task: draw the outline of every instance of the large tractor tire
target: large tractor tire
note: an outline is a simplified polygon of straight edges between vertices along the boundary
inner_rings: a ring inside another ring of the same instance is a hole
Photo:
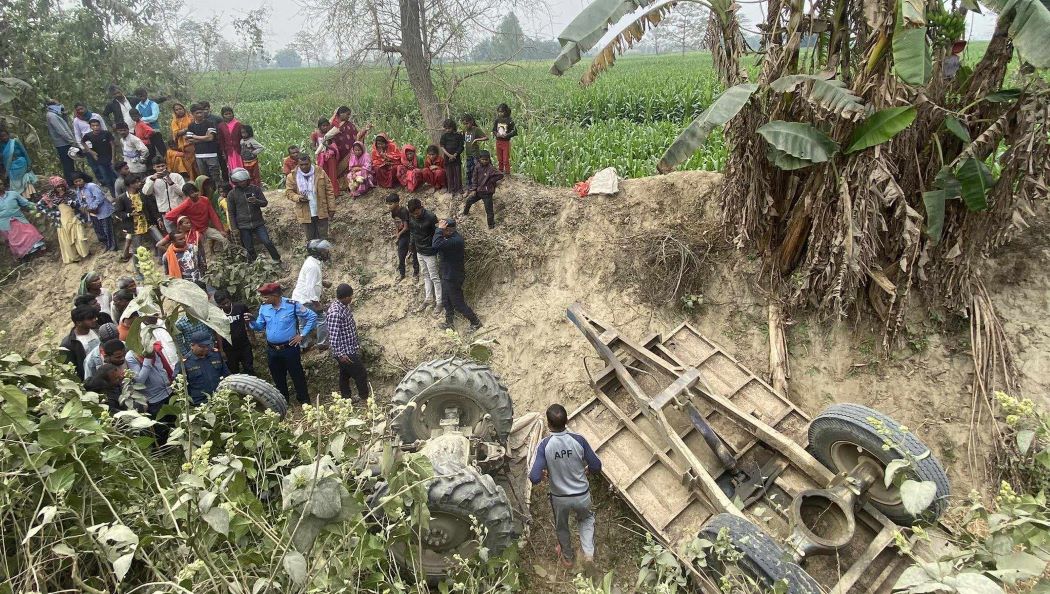
[[[286,400],[279,390],[264,380],[248,374],[233,374],[221,380],[218,386],[218,390],[226,389],[238,394],[253,398],[260,407],[273,411],[283,418],[287,412],[288,406]]]
[[[395,410],[390,426],[407,443],[429,439],[433,429],[438,429],[446,407],[457,406],[460,411],[460,426],[466,428],[475,426],[485,415],[489,415],[498,441],[505,445],[513,424],[513,408],[507,388],[488,366],[467,359],[449,358],[422,363],[403,378],[397,387],[393,399]]]
[[[835,473],[849,472],[864,457],[877,463],[884,472],[890,461],[905,458],[902,449],[915,458],[926,456],[904,471],[907,477],[921,481],[930,481],[936,485],[935,499],[925,511],[917,515],[908,511],[903,504],[898,485],[894,484],[887,488],[881,477],[865,492],[871,504],[899,526],[911,526],[918,522],[935,522],[947,507],[950,488],[948,477],[943,467],[932,454],[926,455],[931,451],[914,433],[901,431],[900,424],[882,413],[859,404],[837,404],[829,407],[814,419],[808,429],[808,451],[818,460]],[[894,445],[887,449],[883,447],[888,440]]]
[[[499,555],[517,539],[511,504],[503,488],[497,485],[492,477],[471,466],[465,467],[450,463],[434,468],[435,475],[428,492],[429,528],[418,538],[422,549],[415,548],[409,555],[403,547],[391,547],[395,557],[403,566],[416,568],[418,575],[425,575],[427,582],[433,584],[445,578],[457,555],[465,560],[476,557],[479,541],[474,526],[484,529],[482,544],[488,549],[490,555]]]
[[[756,525],[747,520],[727,512],[713,516],[701,529],[699,536],[716,543],[720,532],[724,529],[733,548],[741,557],[732,565],[720,559],[714,558],[708,560],[708,565],[720,575],[731,575],[735,572],[741,572],[755,582],[757,586],[773,591],[774,586],[779,582],[786,585],[785,594],[821,594],[823,590],[817,581],[798,565],[791,560],[791,556],[768,535]]]

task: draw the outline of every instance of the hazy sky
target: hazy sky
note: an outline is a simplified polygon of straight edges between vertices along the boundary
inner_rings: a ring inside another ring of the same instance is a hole
[[[263,6],[270,8],[270,22],[267,28],[266,46],[271,52],[287,45],[306,24],[306,16],[301,6],[294,0],[277,1],[271,0],[227,0],[220,2],[213,0],[184,0],[185,11],[195,18],[215,17],[220,19],[233,18],[247,11]],[[570,20],[587,4],[588,0],[548,0],[551,14],[523,14],[527,11],[519,11],[518,15],[527,34],[538,37],[555,37]],[[988,39],[994,29],[995,17],[986,15],[975,15],[971,13],[968,23],[967,36],[974,39]],[[763,4],[744,3],[741,10],[752,22],[761,20]]]

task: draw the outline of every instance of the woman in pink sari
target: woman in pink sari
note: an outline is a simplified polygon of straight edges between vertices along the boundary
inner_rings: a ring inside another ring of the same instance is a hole
[[[235,117],[233,109],[228,106],[224,106],[221,110],[221,114],[223,121],[219,126],[219,139],[220,147],[225,155],[228,167],[231,172],[235,169],[244,167],[243,161],[241,155],[241,124]]]
[[[352,147],[348,163],[348,173],[345,178],[348,190],[354,198],[360,197],[374,186],[374,181],[371,157],[362,142],[354,142]]]
[[[317,137],[319,142],[323,147],[318,153],[318,165],[326,172],[339,192],[346,191],[348,187],[349,162],[354,143],[361,140],[371,129],[370,125],[359,131],[351,120],[351,109],[346,106],[340,106],[329,121],[329,127],[320,126],[315,134],[320,133]]]

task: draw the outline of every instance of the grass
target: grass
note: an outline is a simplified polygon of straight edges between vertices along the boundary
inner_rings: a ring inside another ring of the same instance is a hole
[[[655,174],[655,164],[668,144],[695,115],[704,109],[721,89],[707,53],[625,58],[590,88],[579,87],[577,74],[560,78],[549,75],[547,62],[518,62],[468,79],[458,89],[450,110],[457,120],[464,113],[473,113],[483,129],[489,130],[498,103],[509,103],[520,131],[513,143],[513,169],[545,184],[566,186],[587,178],[598,169],[614,165],[623,176],[634,177]],[[194,84],[194,97],[209,99],[216,110],[223,105],[233,105],[240,120],[253,126],[258,140],[268,148],[260,158],[264,180],[272,186],[280,182],[280,163],[289,145],[305,147],[319,117],[329,117],[337,106],[345,104],[353,107],[357,124],[373,123],[375,132],[388,132],[400,146],[408,141],[422,151],[428,142],[410,86],[403,74],[391,83],[388,69],[368,68],[346,75],[337,69],[316,68],[228,73],[208,73]],[[721,170],[727,152],[719,134],[681,168]],[[458,76],[481,71],[486,66],[472,65],[456,69]]]

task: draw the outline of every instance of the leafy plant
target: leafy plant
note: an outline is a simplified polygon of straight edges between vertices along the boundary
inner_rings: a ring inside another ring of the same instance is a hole
[[[241,248],[232,245],[220,254],[209,258],[206,277],[209,285],[228,291],[234,300],[253,305],[261,304],[261,299],[257,292],[259,286],[280,277],[282,273],[279,264],[267,258],[257,258],[254,262],[248,263]]]

